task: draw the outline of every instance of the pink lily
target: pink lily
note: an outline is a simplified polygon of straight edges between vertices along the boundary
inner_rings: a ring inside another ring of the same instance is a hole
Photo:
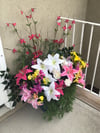
[[[26,74],[32,72],[32,70],[27,68],[29,67],[27,66],[26,66],[21,70],[20,70],[18,74],[15,75],[16,81],[16,83],[18,86],[21,79],[26,80],[27,80],[27,78]]]
[[[58,85],[55,81],[55,88],[59,93],[60,91],[61,96],[62,95],[64,95],[63,90],[62,90],[64,82],[62,80]],[[56,95],[59,96],[60,96],[60,95]]]
[[[69,66],[63,66],[64,72],[61,73],[61,76],[67,76],[72,82],[74,78],[74,74],[78,72],[78,70],[72,68],[74,67],[71,65]]]
[[[85,79],[85,74],[82,73],[82,70],[80,70],[80,78],[78,79],[78,83],[83,85],[84,88],[85,86],[85,82],[84,77]]]
[[[26,101],[31,98],[31,91],[26,88],[23,88],[20,94],[22,97],[21,96],[21,101],[27,102]]]

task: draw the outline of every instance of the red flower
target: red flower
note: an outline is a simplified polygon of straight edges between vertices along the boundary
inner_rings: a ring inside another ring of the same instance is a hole
[[[34,46],[33,49],[36,49],[36,46]]]
[[[61,26],[61,22],[57,22],[57,25],[60,26]]]
[[[34,8],[31,8],[31,11],[34,12]]]
[[[75,44],[73,44],[73,47],[75,47]]]
[[[32,40],[35,36],[33,33],[32,35],[27,37],[29,37],[29,40]]]
[[[9,28],[9,23],[7,23],[6,24]]]
[[[14,53],[18,52],[17,51],[15,48],[11,51]]]
[[[42,55],[44,53],[40,50],[37,51],[33,53],[34,57],[34,59],[35,59]]]
[[[58,15],[57,20],[61,19],[60,15],[59,17]]]
[[[25,16],[28,18],[32,18],[32,17],[31,13],[29,16]]]
[[[12,23],[13,26],[16,26],[16,23]]]
[[[65,43],[64,42],[64,40],[62,38],[59,40],[59,44]]]
[[[29,51],[26,51],[26,54],[29,55]]]
[[[47,37],[45,40],[46,41],[48,41]]]
[[[57,40],[53,40],[54,43],[59,43],[59,41]]]
[[[67,19],[64,21],[67,23],[70,21]]]
[[[35,38],[38,39],[39,39],[40,35],[39,33],[38,37],[35,33]]]
[[[73,19],[72,24],[75,24],[75,20],[74,21]]]
[[[70,25],[69,24],[68,29],[71,30],[72,26]]]
[[[21,11],[21,15],[23,15],[23,11],[21,9],[20,13]]]
[[[27,42],[23,39],[20,39],[20,43],[22,44]]]
[[[67,29],[66,26],[64,26],[62,27],[64,31]]]

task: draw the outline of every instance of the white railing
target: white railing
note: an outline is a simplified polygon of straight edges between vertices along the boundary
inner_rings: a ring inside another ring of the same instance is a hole
[[[72,45],[74,44],[75,40],[76,28],[76,24],[78,24],[76,23],[81,24],[81,35],[79,39],[80,39],[79,52],[81,55],[82,53],[82,48],[84,44],[83,45],[83,40],[85,32],[84,33],[86,23],[88,26],[89,24],[91,28],[90,33],[88,47],[87,58],[86,60],[88,64],[89,62],[90,55],[92,43],[94,31],[94,28],[97,27],[98,27],[99,29],[100,25],[99,23],[96,23],[85,21],[80,20],[76,19],[69,18],[65,17],[61,17],[62,20],[66,20],[73,21],[74,19],[75,23],[73,26],[73,30],[72,33],[73,31],[72,36]],[[91,88],[90,89],[88,88],[82,88],[88,91],[90,91],[90,93],[92,93],[100,97],[100,88],[99,89],[99,94],[95,93],[93,90],[94,83],[96,75],[97,68],[99,59],[100,51],[100,43],[99,41],[98,46],[97,55],[95,55],[96,57],[95,65],[94,68],[92,80],[91,84]],[[86,81],[87,73],[88,67],[87,69],[86,67],[85,72],[85,79]],[[67,46],[67,41],[68,39],[66,35],[65,42],[65,46]],[[66,28],[68,24],[66,22]],[[98,86],[100,87],[100,85]]]

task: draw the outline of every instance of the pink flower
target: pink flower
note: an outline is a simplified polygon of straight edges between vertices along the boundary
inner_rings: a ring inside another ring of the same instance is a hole
[[[23,15],[23,11],[21,9],[20,13],[21,11],[21,15]]]
[[[36,109],[38,108],[38,104],[37,100],[39,99],[32,99],[30,102],[31,105],[32,103],[32,107]]]
[[[67,19],[64,21],[67,23],[70,21]]]
[[[32,96],[31,95],[31,91],[26,88],[22,88],[22,90],[20,94],[22,97],[21,96],[21,101],[27,102],[27,100],[29,100]]]
[[[67,29],[66,26],[64,26],[62,27],[64,31]]]
[[[23,39],[20,39],[20,43],[22,44],[27,42]]]
[[[20,70],[18,74],[15,75],[16,81],[16,83],[18,86],[21,79],[26,80],[27,80],[27,78],[26,74],[34,71],[30,70],[32,69],[28,69],[28,66],[26,66],[21,70]]]
[[[70,26],[69,24],[68,29],[71,30],[72,28],[71,24]]]
[[[64,94],[62,89],[64,85],[64,81],[60,81],[58,85],[55,81],[55,89],[59,92],[60,92],[61,95],[65,95]]]
[[[12,24],[15,28],[16,24],[16,23],[12,23]]]
[[[29,37],[29,40],[32,40],[35,36],[33,33],[32,35],[27,37]]]
[[[85,79],[85,74],[82,73],[82,70],[80,70],[80,78],[78,79],[78,83],[83,85],[84,88],[85,86],[85,82],[84,77]]]
[[[74,21],[73,19],[72,24],[75,24],[75,20]]]
[[[74,67],[71,65],[69,66],[63,66],[64,72],[61,73],[61,76],[67,76],[72,82],[74,78],[74,74],[78,72],[78,70],[72,68]]]
[[[26,54],[29,55],[29,51],[26,51]]]
[[[7,23],[6,24],[9,28],[9,23]]]
[[[14,53],[18,52],[17,51],[15,48],[11,51]]]
[[[34,12],[34,8],[31,8],[31,11]]]

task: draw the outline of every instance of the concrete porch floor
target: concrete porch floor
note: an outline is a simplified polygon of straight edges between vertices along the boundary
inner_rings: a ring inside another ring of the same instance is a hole
[[[0,133],[100,133],[100,112],[94,109],[82,102],[77,99],[76,99],[75,103],[74,101],[73,111],[67,114],[66,112],[64,116],[62,119],[56,119],[56,118],[49,122],[45,120],[43,120],[42,116],[42,112],[39,110],[33,110],[31,106],[30,105],[26,105],[19,110],[14,114],[6,119],[0,123]]]

